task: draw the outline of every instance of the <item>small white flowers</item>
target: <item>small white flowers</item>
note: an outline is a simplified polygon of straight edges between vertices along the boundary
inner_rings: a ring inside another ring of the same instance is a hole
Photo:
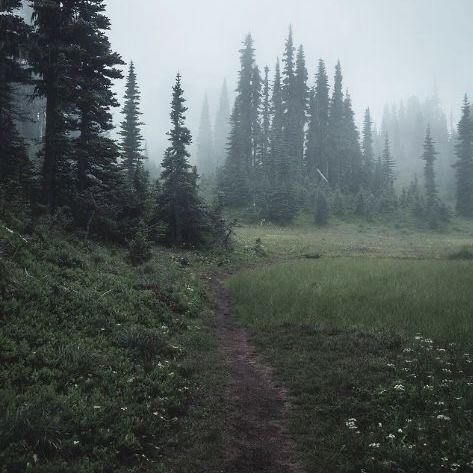
[[[75,440],[73,441],[73,445],[78,445],[80,442],[81,441]]]
[[[357,430],[356,419],[354,418],[349,418],[345,423],[346,426],[351,430]]]
[[[386,438],[392,440],[396,438],[396,437],[395,435],[391,433],[392,434],[388,434]]]
[[[380,447],[380,443],[372,443],[368,445],[370,446],[368,447],[374,448],[378,448]]]
[[[447,416],[442,414],[437,415],[437,420],[446,421],[450,421],[450,417]]]
[[[94,409],[96,410],[101,409],[101,406],[97,405],[94,405],[93,408]]]
[[[121,407],[120,409],[123,411],[127,411],[127,407]]]
[[[394,390],[399,391],[405,391],[405,387],[401,384],[397,384],[394,386]]]

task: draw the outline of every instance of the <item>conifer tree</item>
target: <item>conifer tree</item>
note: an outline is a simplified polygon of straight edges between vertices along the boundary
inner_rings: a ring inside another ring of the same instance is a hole
[[[200,122],[199,131],[197,155],[198,170],[199,170],[201,176],[209,176],[215,172],[216,166],[214,148],[208,101],[207,95],[206,95],[203,103]]]
[[[140,120],[141,113],[140,108],[140,95],[134,63],[131,61],[126,80],[126,90],[124,100],[123,112],[124,118],[120,126],[120,130],[119,134],[121,138],[120,146],[121,148],[121,156],[125,170],[127,171],[129,182],[133,182],[134,175],[138,163],[144,159],[143,152],[143,139],[141,131],[141,127],[143,124]]]
[[[358,192],[361,186],[362,170],[362,159],[359,141],[359,133],[355,123],[354,114],[352,107],[351,98],[348,91],[345,96],[344,103],[343,138],[342,154],[344,165],[342,173],[342,181],[344,189],[354,193]]]
[[[456,172],[456,207],[458,214],[464,217],[473,217],[473,124],[471,106],[466,95],[465,95],[463,106],[461,119],[458,125],[457,138],[457,142],[455,147],[456,161],[454,165]]]
[[[215,153],[217,166],[219,167],[224,166],[230,130],[230,116],[231,114],[226,80],[224,80],[221,93],[219,107],[216,115],[214,128],[215,142]]]
[[[20,64],[20,48],[26,44],[29,29],[22,18],[17,14],[21,4],[21,0],[3,0],[0,4],[0,187],[9,186],[4,190],[11,195],[15,190],[26,186],[31,170],[24,143],[18,132],[15,122],[15,114],[13,96],[13,88],[14,84],[26,83],[30,78],[30,71]]]
[[[81,226],[90,221],[92,211],[97,217],[115,220],[118,195],[116,191],[123,181],[117,165],[119,150],[114,140],[105,135],[113,128],[111,108],[119,106],[112,89],[113,81],[123,77],[118,67],[124,63],[118,54],[113,52],[106,33],[110,28],[110,20],[104,15],[105,7],[104,0],[76,0],[74,17],[71,27],[71,42],[76,44],[71,66],[77,86],[73,98],[73,103],[76,110],[78,136],[75,140],[74,155],[78,196],[72,204]]]
[[[240,70],[235,104],[231,119],[231,130],[227,157],[220,184],[227,205],[235,207],[249,205],[253,199],[252,167],[254,163],[255,139],[254,133],[255,117],[254,103],[255,93],[255,66],[253,40],[251,35],[247,35],[240,51]]]
[[[362,183],[365,189],[371,189],[373,184],[375,160],[374,157],[372,123],[370,110],[368,107],[365,112],[362,135],[363,135],[362,142]]]
[[[46,123],[44,137],[44,146],[42,152],[41,189],[41,201],[51,213],[59,206],[67,203],[70,196],[64,195],[74,188],[71,165],[72,157],[72,149],[69,132],[75,128],[74,120],[75,116],[74,101],[74,96],[76,85],[72,72],[72,60],[77,48],[71,41],[71,32],[75,10],[75,2],[71,0],[30,0],[30,5],[33,10],[33,23],[35,28],[34,43],[29,57],[33,70],[37,74],[36,85],[36,94],[46,99]]]
[[[277,174],[280,168],[285,155],[284,130],[284,114],[282,88],[281,75],[279,59],[276,63],[271,102],[272,102],[272,119],[270,131],[270,151],[268,163],[266,167],[267,171],[267,175],[271,186],[275,186]]]
[[[297,54],[294,80],[295,122],[295,132],[296,138],[295,147],[297,171],[299,180],[302,176],[304,159],[305,129],[307,121],[308,102],[309,96],[309,90],[307,85],[308,77],[303,46],[300,46]]]
[[[386,133],[385,139],[385,143],[383,152],[382,156],[383,174],[383,183],[385,190],[394,190],[394,171],[395,165],[394,160],[391,153],[391,147],[389,137]]]
[[[330,211],[328,202],[326,197],[323,192],[319,192],[316,201],[316,208],[315,215],[314,219],[316,224],[321,226],[327,224],[329,220]]]
[[[181,83],[181,76],[178,72],[173,89],[170,118],[171,117],[172,129],[168,132],[170,144],[166,151],[162,164],[163,171],[161,175],[162,185],[162,191],[159,198],[158,217],[166,224],[165,239],[166,244],[181,246],[198,245],[204,242],[205,219],[201,201],[198,196],[197,177],[196,171],[189,163],[188,159],[190,155],[187,148],[191,143],[192,139],[191,133],[185,125],[185,114],[186,110]]]
[[[435,145],[431,135],[430,125],[427,129],[424,146],[424,151],[422,157],[425,163],[424,168],[424,182],[426,201],[427,210],[429,214],[435,213],[438,208],[438,196],[435,178],[435,161],[438,154],[435,148]]]
[[[328,131],[329,107],[329,89],[328,78],[323,60],[319,60],[318,69],[316,76],[316,84],[310,101],[309,120],[307,135],[306,161],[307,171],[310,181],[314,182],[318,174],[317,169],[326,177],[328,176],[328,151],[327,147]]]
[[[264,70],[265,73],[263,81],[262,90],[261,127],[261,134],[259,142],[259,160],[265,176],[267,173],[268,164],[270,153],[270,141],[271,119],[271,103],[269,77],[269,68],[266,66]]]
[[[333,91],[330,103],[328,135],[328,147],[329,151],[328,168],[328,179],[332,187],[336,188],[342,185],[342,177],[346,168],[343,154],[343,129],[345,110],[343,90],[343,79],[340,61],[336,66]]]

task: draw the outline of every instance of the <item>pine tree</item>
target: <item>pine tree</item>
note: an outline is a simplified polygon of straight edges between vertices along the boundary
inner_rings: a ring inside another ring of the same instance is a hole
[[[226,79],[224,81],[221,93],[219,107],[216,116],[214,129],[215,139],[215,153],[217,166],[220,167],[224,165],[225,161],[226,153],[230,130],[230,114],[231,116]]]
[[[199,131],[197,158],[198,168],[201,176],[209,176],[215,172],[216,166],[214,148],[213,140],[208,101],[207,95],[206,95],[203,103]]]
[[[134,64],[131,61],[126,80],[126,89],[123,109],[124,119],[121,124],[119,134],[121,138],[121,155],[124,167],[127,172],[129,181],[132,182],[136,168],[139,162],[144,159],[143,152],[143,139],[140,127],[144,124],[140,121],[141,112],[140,111],[140,93],[137,81],[137,77]]]
[[[362,158],[359,141],[359,133],[355,123],[354,114],[352,107],[351,97],[347,91],[344,99],[343,140],[342,154],[344,165],[342,173],[342,178],[343,188],[354,193],[358,192],[362,184]]]
[[[315,182],[318,175],[318,169],[326,178],[328,175],[328,151],[327,147],[328,131],[329,107],[330,102],[329,97],[329,89],[328,78],[323,60],[319,60],[318,68],[315,87],[310,101],[309,120],[309,124],[307,133],[306,164],[308,176],[311,182]]]
[[[455,147],[455,151],[457,160],[454,165],[456,172],[456,207],[458,214],[464,217],[473,217],[473,124],[471,106],[466,95],[465,95],[462,112],[462,116],[458,126],[457,139],[457,143]]]
[[[333,92],[330,104],[328,134],[328,147],[329,151],[328,168],[328,179],[332,187],[336,188],[342,185],[342,177],[346,167],[343,154],[343,130],[345,110],[343,91],[343,79],[340,61],[336,66]]]
[[[78,197],[74,199],[73,206],[79,225],[84,225],[90,221],[90,214],[94,214],[95,219],[106,219],[115,220],[117,213],[115,209],[118,204],[116,190],[122,181],[117,164],[119,150],[114,140],[106,136],[108,132],[113,129],[111,108],[119,106],[112,89],[113,80],[123,77],[118,67],[124,63],[118,54],[113,52],[106,34],[110,27],[110,21],[105,15],[105,5],[103,0],[76,0],[74,17],[71,27],[71,43],[75,43],[76,47],[72,60],[71,69],[77,85],[73,98],[73,104],[76,109],[78,137],[74,141],[74,155],[76,162],[75,168]]]
[[[389,137],[387,134],[385,137],[385,143],[383,152],[382,156],[383,174],[383,182],[385,189],[394,190],[394,171],[395,165],[394,160],[391,153],[391,147]]]
[[[21,0],[4,0],[0,5],[0,186],[4,187],[6,194],[14,195],[18,188],[23,189],[28,183],[31,170],[24,143],[18,132],[15,122],[15,115],[13,93],[13,84],[26,83],[30,78],[30,71],[20,63],[20,50],[26,43],[29,29],[17,12],[21,5]]]
[[[427,129],[424,146],[424,150],[422,158],[425,162],[424,169],[424,183],[427,208],[428,213],[434,213],[438,208],[438,196],[435,178],[435,161],[438,154],[435,148],[435,145],[431,135],[430,125]]]
[[[36,94],[46,99],[46,123],[44,137],[44,145],[41,155],[43,163],[41,173],[41,201],[51,213],[60,206],[68,203],[71,199],[70,190],[74,188],[71,164],[73,158],[70,133],[75,127],[74,120],[76,111],[74,107],[74,96],[77,85],[72,73],[72,59],[78,48],[71,40],[71,33],[75,11],[75,2],[71,0],[64,1],[58,0],[30,0],[30,5],[33,10],[33,23],[35,28],[34,43],[29,57],[33,70],[37,74],[36,85]]]
[[[255,142],[254,130],[256,113],[255,108],[255,52],[251,35],[247,35],[240,51],[240,61],[241,65],[234,109],[231,118],[231,130],[227,157],[220,184],[227,205],[239,207],[249,205],[254,197],[252,175],[254,162]]]
[[[303,173],[304,155],[305,129],[307,121],[308,102],[309,96],[309,90],[307,84],[308,78],[308,74],[306,66],[303,46],[300,46],[297,54],[294,82],[295,120],[295,133],[296,137],[295,148],[295,156],[297,168],[298,178],[300,181]]]
[[[373,136],[372,123],[370,109],[366,108],[363,125],[362,140],[362,183],[365,189],[372,189],[374,174],[374,168],[375,164],[373,144]]]
[[[163,170],[161,175],[162,189],[159,200],[158,218],[166,224],[165,239],[166,244],[180,246],[199,245],[204,242],[205,219],[201,201],[198,196],[197,177],[196,171],[189,163],[188,159],[190,155],[187,148],[191,143],[192,139],[191,133],[185,125],[185,114],[186,110],[181,83],[181,76],[178,72],[173,89],[171,115],[172,129],[168,132],[170,144],[166,151],[162,166]]]

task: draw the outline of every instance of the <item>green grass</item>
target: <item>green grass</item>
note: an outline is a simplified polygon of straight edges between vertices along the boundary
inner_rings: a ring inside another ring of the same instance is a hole
[[[392,472],[424,473],[450,471],[470,471],[473,467],[473,367],[471,353],[473,336],[473,264],[470,260],[470,231],[468,225],[450,234],[412,234],[384,227],[358,230],[352,225],[341,224],[320,231],[306,227],[284,229],[242,228],[238,235],[249,243],[259,237],[268,254],[279,260],[289,257],[293,260],[241,272],[230,279],[228,285],[237,306],[240,323],[248,328],[253,341],[274,369],[275,377],[288,388],[291,398],[290,429],[308,471],[325,473]]]
[[[471,345],[473,338],[473,298],[470,291],[473,286],[473,262],[450,260],[405,260],[381,258],[352,258],[342,257],[311,260],[300,260],[240,273],[232,279],[229,286],[238,303],[239,313],[244,323],[256,329],[278,327],[284,324],[304,325],[341,328],[354,328],[384,330],[410,336],[420,333],[442,342],[456,341]]]
[[[324,227],[317,227],[302,220],[291,227],[281,227],[273,225],[253,225],[243,226],[237,229],[237,239],[243,247],[250,248],[254,246],[256,239],[261,239],[263,247],[270,256],[291,257],[303,255],[322,254],[326,256],[368,256],[418,258],[439,258],[466,248],[472,249],[473,245],[473,225],[469,222],[458,220],[451,224],[448,229],[441,231],[421,231],[408,228],[398,228],[377,223],[335,221]]]
[[[17,221],[6,225],[0,220],[0,472],[5,473],[28,471],[50,473],[67,471],[85,473],[93,472],[204,471],[220,463],[221,401],[223,374],[208,311],[204,274],[215,265],[225,263],[226,256],[156,249],[150,262],[136,267],[129,263],[126,249],[83,240],[49,226],[40,226],[33,231]]]

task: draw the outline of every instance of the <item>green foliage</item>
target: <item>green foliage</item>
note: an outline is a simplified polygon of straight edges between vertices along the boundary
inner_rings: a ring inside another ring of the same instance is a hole
[[[175,452],[177,459],[182,452],[176,452],[175,442],[182,437],[191,398],[200,403],[187,351],[197,349],[189,324],[202,309],[206,296],[190,270],[181,267],[173,254],[161,253],[158,265],[152,262],[138,268],[125,264],[126,252],[120,248],[99,246],[57,232],[49,226],[39,227],[35,233],[20,234],[16,229],[7,230],[0,224],[0,313],[0,405],[0,463],[6,471],[24,471],[29,468],[46,473],[68,471],[93,472],[168,471],[163,466]],[[178,471],[188,471],[182,466],[177,466]]]
[[[142,264],[148,261],[151,257],[151,245],[148,234],[149,233],[148,229],[145,224],[144,221],[140,221],[134,237],[129,243],[129,257],[132,264]]]

